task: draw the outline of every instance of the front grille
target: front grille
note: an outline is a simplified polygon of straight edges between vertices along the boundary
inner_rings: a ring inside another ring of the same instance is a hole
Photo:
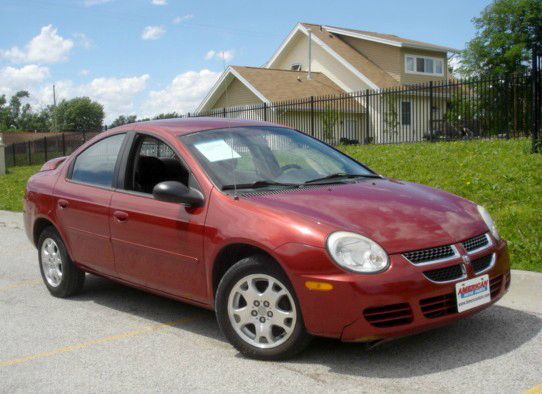
[[[424,276],[433,281],[438,282],[445,282],[459,279],[464,275],[460,264],[446,267],[435,269],[423,272]]]
[[[383,306],[366,308],[364,311],[364,315],[367,321],[372,325],[380,328],[391,327],[408,324],[413,321],[413,314],[409,304],[407,303],[396,304]]]
[[[471,264],[475,272],[476,274],[485,270],[490,266],[493,259],[493,254],[490,254],[483,257],[471,261]]]
[[[496,297],[500,292],[502,285],[503,279],[503,275],[500,275],[490,280],[490,289],[491,297],[492,299]]]
[[[481,235],[477,236],[469,239],[463,242],[462,243],[462,244],[466,251],[470,252],[486,246],[489,245],[489,241],[485,233]]]
[[[457,304],[455,292],[444,295],[428,298],[420,300],[420,305],[423,315],[427,318],[436,318],[457,313]],[[494,299],[499,293],[501,289],[503,280],[503,274],[490,279],[490,289],[491,299]]]
[[[452,314],[457,313],[457,305],[456,300],[455,293],[451,293],[449,294],[423,299],[420,301],[420,305],[423,315],[427,318],[436,318]]]
[[[418,264],[442,259],[451,257],[455,255],[453,248],[449,245],[445,245],[447,246],[442,246],[433,248],[418,250],[404,253],[403,256],[407,259],[414,264]]]

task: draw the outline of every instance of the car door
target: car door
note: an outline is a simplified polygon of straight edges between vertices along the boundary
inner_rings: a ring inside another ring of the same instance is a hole
[[[70,164],[65,175],[60,177],[56,184],[54,193],[56,202],[55,213],[60,226],[63,230],[74,261],[93,270],[107,274],[114,274],[114,256],[110,241],[109,218],[109,204],[113,193],[112,188],[119,162],[119,155],[127,134],[123,133],[104,138],[91,145],[75,157]]]
[[[195,179],[177,153],[163,140],[147,134],[137,134],[125,160],[118,187],[113,194],[110,206],[111,237],[115,259],[115,265],[118,276],[128,281],[169,294],[199,301],[205,301],[206,294],[205,270],[202,257],[203,234],[206,206],[190,209],[181,204],[154,200],[152,193],[153,186],[161,181],[176,180],[191,186],[197,187]]]

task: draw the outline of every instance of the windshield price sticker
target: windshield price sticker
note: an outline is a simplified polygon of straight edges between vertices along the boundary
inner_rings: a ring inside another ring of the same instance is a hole
[[[231,146],[227,144],[225,140],[221,139],[211,141],[198,143],[194,145],[199,152],[203,154],[206,159],[211,162],[214,162],[231,159],[237,159],[241,157]]]

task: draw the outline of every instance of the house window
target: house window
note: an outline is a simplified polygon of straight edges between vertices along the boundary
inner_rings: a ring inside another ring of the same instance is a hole
[[[436,75],[442,76],[444,67],[444,60],[439,58],[435,58],[423,56],[411,55],[405,55],[405,69],[407,73],[417,74]]]
[[[411,124],[411,102],[409,101],[405,101],[401,102],[401,124],[404,126],[410,126]]]
[[[294,71],[301,71],[302,69],[302,64],[300,63],[295,63],[291,64],[291,70]]]

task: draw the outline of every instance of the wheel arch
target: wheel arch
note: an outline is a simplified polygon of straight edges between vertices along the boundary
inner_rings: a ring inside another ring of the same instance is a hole
[[[221,279],[228,270],[237,262],[244,258],[257,255],[262,255],[267,257],[288,277],[289,277],[279,261],[272,253],[261,247],[245,242],[236,242],[223,246],[216,255],[213,261],[212,268],[211,287],[213,299],[215,298],[217,289]]]

